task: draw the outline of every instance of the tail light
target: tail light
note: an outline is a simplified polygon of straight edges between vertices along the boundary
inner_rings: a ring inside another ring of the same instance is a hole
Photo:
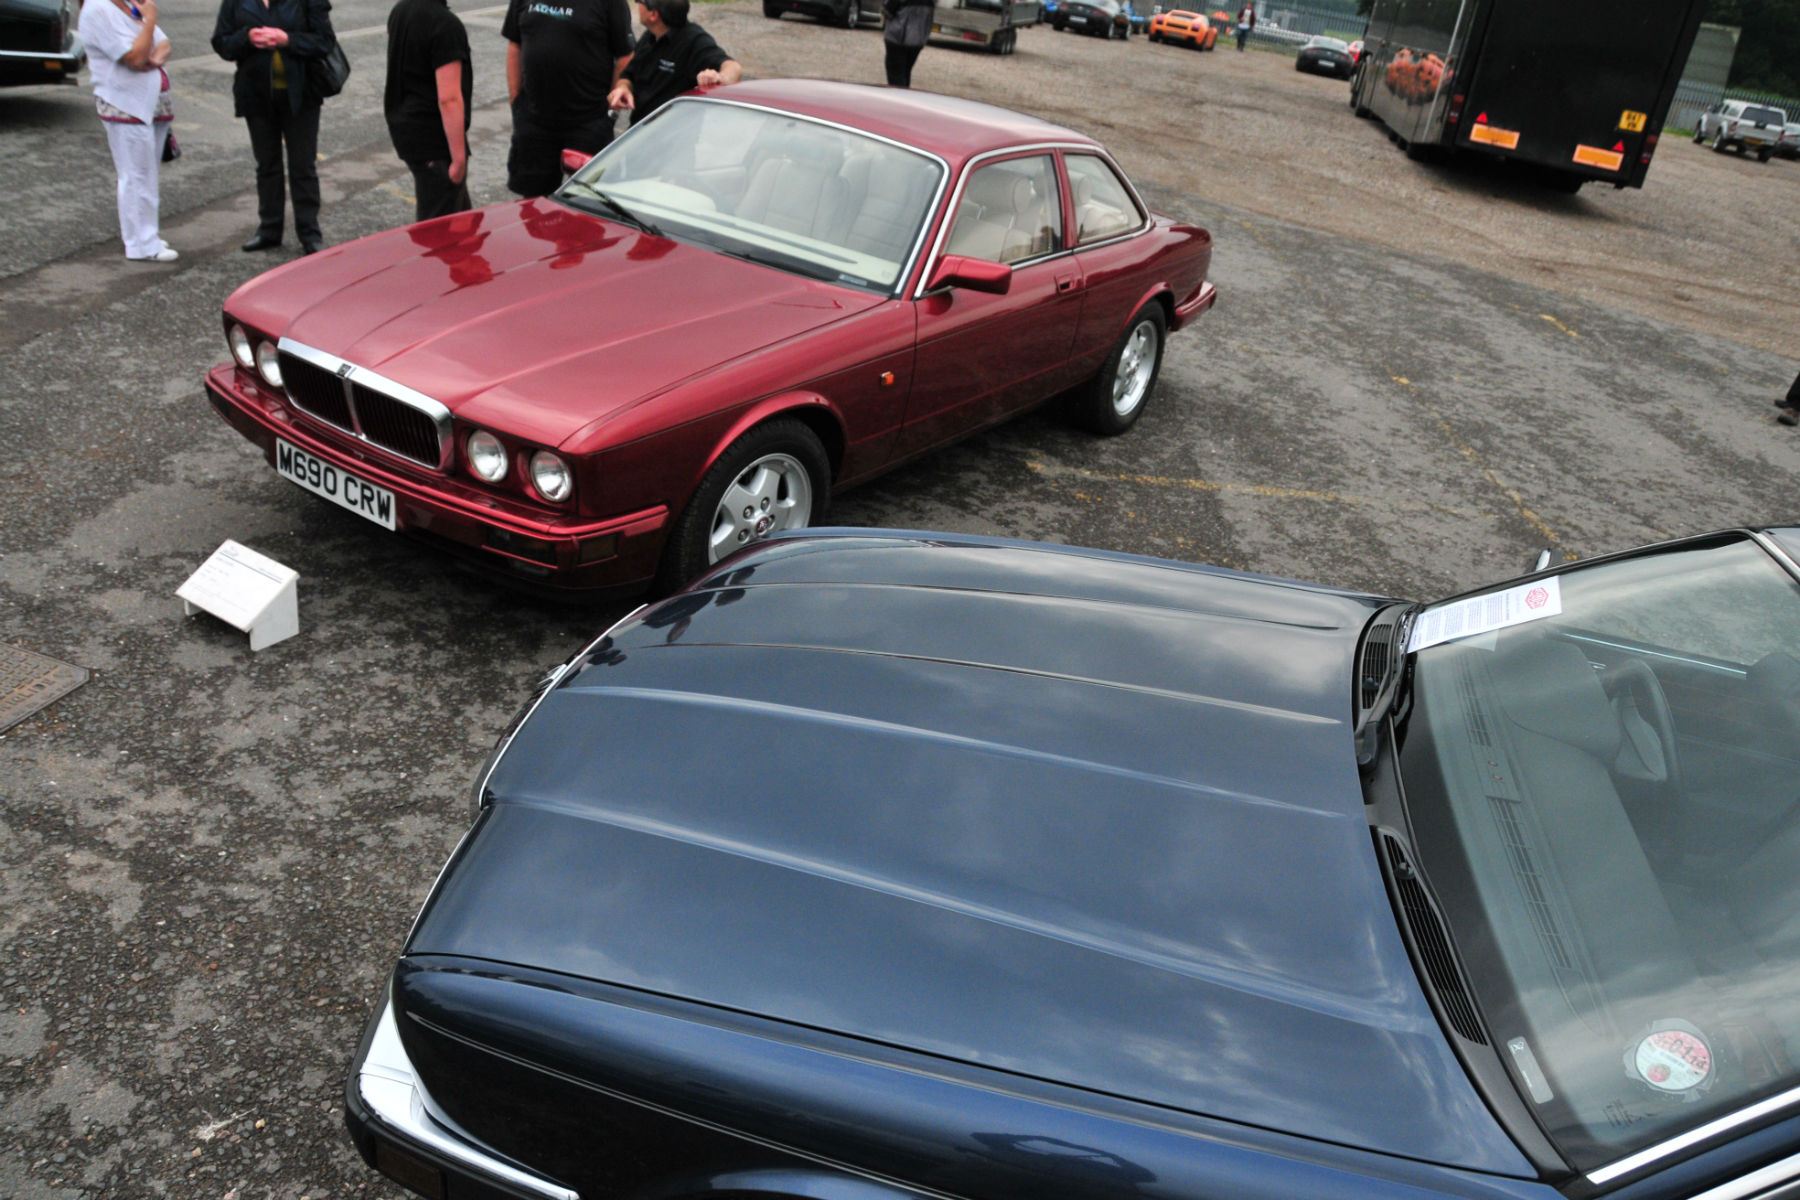
[[[1464,94],[1452,94],[1451,101],[1447,114],[1446,121],[1448,125],[1454,126],[1459,123],[1464,103],[1466,98]]]
[[[1653,133],[1645,137],[1640,156],[1640,164],[1647,166],[1650,162],[1659,140],[1659,134]]]

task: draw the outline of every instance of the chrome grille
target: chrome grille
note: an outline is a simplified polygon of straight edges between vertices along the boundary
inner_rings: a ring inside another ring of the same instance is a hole
[[[429,397],[312,347],[283,338],[278,346],[283,378],[289,397],[298,409],[389,453],[434,470],[446,470],[452,461],[452,421],[448,408]]]

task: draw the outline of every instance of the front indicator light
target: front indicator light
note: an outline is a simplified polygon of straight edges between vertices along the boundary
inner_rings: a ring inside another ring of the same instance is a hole
[[[499,439],[487,431],[477,431],[468,436],[467,447],[470,469],[479,478],[489,483],[498,483],[505,479],[508,469],[507,454]]]
[[[235,323],[230,326],[228,333],[228,341],[234,360],[247,371],[256,367],[254,349],[249,335],[243,326]]]
[[[257,343],[255,350],[255,362],[257,371],[263,380],[272,388],[279,389],[283,387],[282,375],[276,346],[272,343],[264,341]]]
[[[529,465],[532,481],[536,489],[544,499],[554,502],[560,502],[568,498],[572,491],[573,482],[569,467],[555,454],[540,450],[532,455]]]

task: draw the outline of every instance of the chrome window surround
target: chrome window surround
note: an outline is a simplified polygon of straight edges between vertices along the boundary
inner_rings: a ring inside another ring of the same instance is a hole
[[[895,284],[884,293],[891,298],[899,298],[920,254],[925,235],[940,207],[951,172],[948,161],[934,152],[848,124],[770,105],[730,99],[691,96],[677,98],[662,106],[641,124],[629,127],[626,133],[614,139],[612,145],[619,145],[643,127],[650,125],[665,112],[680,104],[725,105],[773,114],[843,131],[920,156],[935,164],[939,170],[938,186],[928,205],[912,246],[897,275]]]
[[[84,50],[78,44],[74,49],[50,51],[24,51],[0,50],[0,58],[9,59],[57,61],[66,65],[77,63],[85,57]]]
[[[359,1095],[371,1114],[395,1133],[446,1158],[470,1172],[546,1200],[580,1200],[578,1193],[512,1166],[484,1148],[440,1114],[422,1086],[398,1036],[391,1000],[385,996],[377,1029],[364,1059],[358,1064],[356,1084]]]
[[[1800,1177],[1800,1154],[1781,1160],[1694,1196],[1691,1200],[1741,1200],[1793,1182]]]
[[[442,403],[413,389],[331,354],[283,336],[277,341],[277,350],[311,364],[337,377],[343,385],[353,427],[347,430],[365,445],[404,462],[431,467],[439,472],[447,472],[454,461],[453,421],[451,411]],[[369,439],[362,430],[351,383],[383,394],[400,404],[417,411],[431,420],[436,430],[439,450],[438,462],[421,464],[418,460],[397,452]],[[301,409],[317,420],[325,420],[308,410]],[[328,421],[335,428],[342,428]]]
[[[973,157],[966,164],[944,211],[945,216],[928,258],[933,263],[939,260],[954,223],[951,219],[971,177],[979,167],[996,158],[1054,152],[1090,154],[1101,159],[1109,165],[1140,212],[1142,219],[1138,226],[1108,238],[1079,246],[1067,245],[1057,251],[1007,264],[1015,268],[1032,265],[1143,235],[1149,230],[1153,222],[1146,205],[1127,176],[1103,149],[1091,144],[1048,142],[1013,146],[988,151]],[[921,275],[912,295],[915,301],[927,295],[928,272]],[[1056,173],[1059,191],[1064,189],[1066,172],[1066,167]],[[1070,237],[1070,230],[1064,229],[1065,240]]]
[[[1593,1184],[1605,1184],[1699,1143],[1785,1109],[1800,1105],[1800,1088],[1795,1088],[1764,1100],[1589,1173],[1586,1177]]]

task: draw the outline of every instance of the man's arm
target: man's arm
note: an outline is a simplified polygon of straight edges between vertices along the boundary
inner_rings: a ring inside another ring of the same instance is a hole
[[[742,67],[737,61],[727,58],[716,68],[703,70],[696,75],[697,86],[708,87],[738,83],[742,77]]]
[[[508,41],[506,55],[506,73],[509,103],[516,102],[522,84],[522,64],[520,44],[516,41]]]
[[[615,58],[614,70],[612,74],[612,84],[616,87],[621,80],[625,69],[633,57],[632,53],[628,52]]]
[[[453,183],[463,184],[467,170],[467,153],[461,61],[454,61],[436,68],[437,101],[450,154],[448,174]]]

